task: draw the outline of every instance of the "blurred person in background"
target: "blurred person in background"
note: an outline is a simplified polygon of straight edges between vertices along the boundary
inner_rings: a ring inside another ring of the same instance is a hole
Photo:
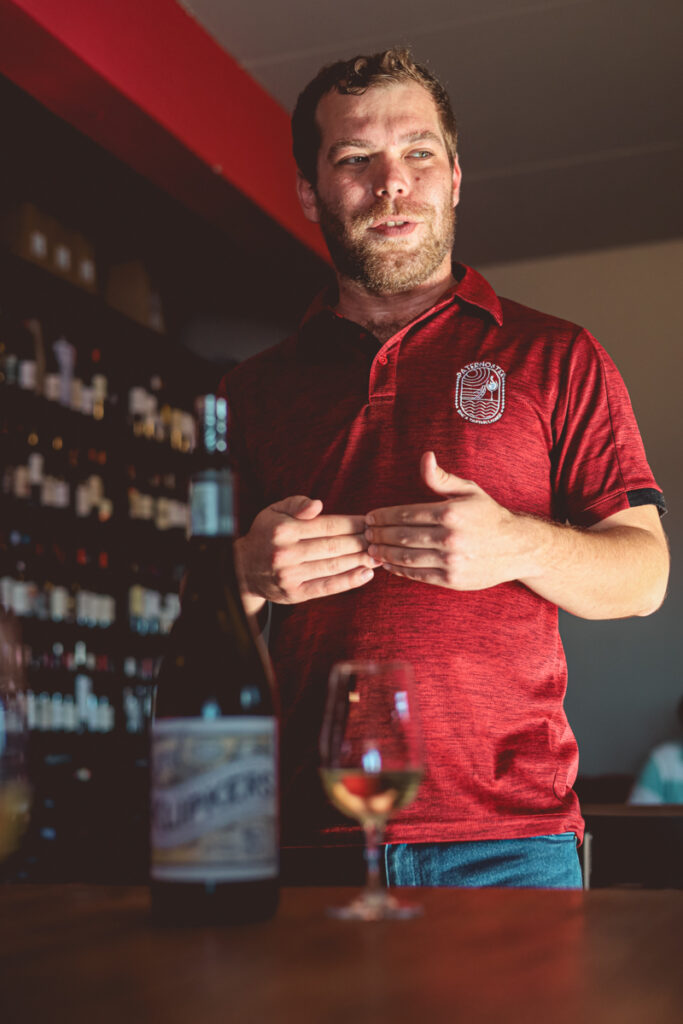
[[[668,804],[683,804],[683,696],[677,706],[677,716],[682,735],[679,739],[661,743],[652,750],[640,772],[629,796],[628,803],[639,805]]]

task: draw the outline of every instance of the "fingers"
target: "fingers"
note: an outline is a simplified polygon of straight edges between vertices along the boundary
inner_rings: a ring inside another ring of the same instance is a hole
[[[396,567],[442,569],[447,568],[451,559],[450,552],[428,548],[407,548],[372,544],[367,552],[369,556],[381,562],[384,568],[388,565]]]
[[[365,516],[335,515],[321,515],[323,504],[320,500],[297,494],[284,499],[271,505],[269,511],[296,521],[292,526],[292,530],[287,530],[286,524],[282,525],[280,532],[295,542],[300,539],[305,538],[337,536],[364,532]]]
[[[448,472],[438,465],[434,451],[426,451],[422,456],[420,463],[420,475],[430,489],[450,499],[450,501],[396,506],[372,510],[365,517],[368,525],[397,525],[403,523],[417,524],[448,523],[448,519],[453,510],[454,502],[463,501],[484,493],[477,483]]]
[[[318,515],[314,518],[307,520],[298,518],[294,519],[287,515],[275,526],[273,538],[277,545],[295,544],[303,540],[339,537],[356,535],[363,536],[365,528],[365,516],[335,515]]]
[[[422,525],[447,525],[450,505],[447,501],[421,504],[396,506],[373,510],[365,518],[366,523],[371,527],[377,526]]]
[[[304,539],[292,544],[276,545],[273,550],[272,559],[273,568],[277,569],[304,563],[314,563],[320,560],[338,558],[342,556],[355,555],[366,552],[368,547],[368,541],[363,533],[350,535],[342,535],[320,538]]]
[[[469,493],[478,486],[473,482],[466,480],[448,472],[438,465],[434,451],[428,451],[422,454],[420,465],[420,475],[429,488],[439,494],[453,496],[464,493]]]
[[[239,548],[238,569],[243,596],[255,603],[269,600],[278,603],[291,604],[329,593],[334,593],[360,586],[372,579],[373,569],[381,564],[367,554],[368,542],[364,535],[365,516],[337,515],[322,515],[323,502],[303,495],[294,495],[268,506],[257,515],[248,533],[235,543]]]
[[[299,589],[300,595],[299,600],[304,601],[332,595],[359,588],[372,580],[374,576],[373,570],[368,567],[358,567],[353,570],[313,579],[303,582]]]
[[[274,589],[269,598],[279,603],[294,604],[360,587],[373,579],[375,569],[379,563],[364,553],[296,565],[275,572],[273,580]]]
[[[336,537],[346,535],[363,534],[365,527],[365,517],[361,515],[354,516],[348,515],[322,515],[314,522],[303,524],[300,534],[300,539],[320,537]]]
[[[370,573],[368,579],[372,578],[372,571],[380,564],[378,560],[374,559],[366,552],[361,555],[357,554],[328,559],[322,559],[317,561],[300,564],[296,569],[292,571],[292,575],[297,578],[300,587],[307,583],[335,576],[346,575],[350,576],[356,574],[363,576],[368,569]]]
[[[390,545],[396,548],[446,549],[452,541],[452,531],[445,525],[406,524],[399,526],[378,526],[366,528],[365,538],[370,547],[381,545]]]
[[[323,503],[318,499],[312,499],[306,496],[300,495],[288,497],[276,503],[271,506],[271,511],[302,520],[311,519],[319,515],[323,507]]]

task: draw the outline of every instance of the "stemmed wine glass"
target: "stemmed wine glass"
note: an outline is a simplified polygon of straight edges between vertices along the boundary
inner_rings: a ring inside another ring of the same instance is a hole
[[[387,820],[393,812],[407,805],[416,795],[422,776],[422,754],[411,667],[407,663],[396,661],[351,661],[335,663],[330,673],[327,700],[320,740],[321,778],[329,799],[343,813],[358,820],[365,831],[367,871],[367,887],[349,906],[329,909],[331,916],[345,919],[368,920],[412,917],[421,912],[421,907],[400,903],[381,886],[379,866],[380,849]]]

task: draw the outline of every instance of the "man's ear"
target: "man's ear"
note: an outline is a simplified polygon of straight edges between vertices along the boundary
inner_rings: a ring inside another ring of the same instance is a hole
[[[320,221],[318,206],[317,196],[314,188],[301,172],[297,170],[297,193],[301,207],[305,217],[310,221],[316,223]]]
[[[459,160],[457,154],[454,156],[453,178],[454,200],[454,208],[458,205],[460,196],[460,188],[462,176],[462,172],[459,164]]]

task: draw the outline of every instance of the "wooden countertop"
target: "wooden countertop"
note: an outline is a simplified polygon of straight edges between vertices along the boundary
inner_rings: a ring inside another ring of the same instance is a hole
[[[411,921],[373,923],[337,922],[324,917],[325,905],[348,901],[353,889],[285,888],[277,917],[267,924],[242,927],[158,928],[150,922],[145,888],[74,885],[9,885],[0,887],[0,1018],[3,1023],[110,1024],[365,1024],[417,1022],[425,1024],[679,1024],[683,1010],[683,891],[656,891],[412,890],[404,894],[425,904],[424,917]]]

